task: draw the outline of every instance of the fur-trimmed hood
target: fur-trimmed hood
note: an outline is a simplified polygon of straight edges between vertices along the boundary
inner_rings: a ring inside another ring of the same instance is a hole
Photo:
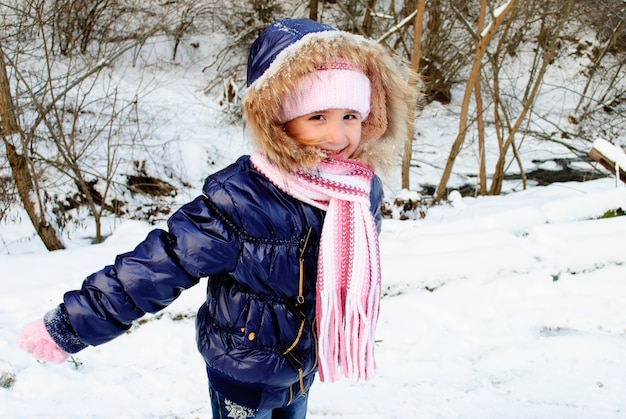
[[[299,78],[318,67],[339,59],[347,61],[364,72],[370,80],[372,90],[370,115],[363,122],[361,143],[353,157],[378,169],[388,168],[393,162],[394,156],[400,153],[407,134],[407,103],[412,96],[406,80],[391,56],[380,44],[361,36],[337,30],[327,25],[304,19],[277,21],[265,30],[251,47],[248,65],[248,87],[243,102],[243,114],[246,127],[256,148],[284,170],[289,171],[302,167],[314,168],[324,156],[316,147],[303,147],[284,132],[283,125],[276,120],[277,111],[281,105],[281,100],[293,91]]]

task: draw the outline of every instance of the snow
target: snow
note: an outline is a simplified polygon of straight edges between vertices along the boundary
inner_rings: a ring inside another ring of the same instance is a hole
[[[626,217],[597,219],[606,209],[626,208],[626,188],[616,186],[611,178],[587,182],[555,184],[497,197],[456,198],[451,205],[432,208],[424,220],[385,220],[380,238],[384,273],[383,294],[377,340],[377,378],[362,385],[348,381],[315,384],[310,394],[309,417],[393,418],[619,418],[626,413],[624,378],[626,374],[626,328],[623,303],[626,299],[624,238],[626,234]],[[85,275],[112,261],[115,255],[131,249],[152,227],[139,221],[123,222],[103,245],[78,245],[51,254],[43,251],[0,255],[4,281],[0,281],[0,350],[3,355],[0,370],[16,375],[13,388],[0,390],[3,417],[19,418],[46,417],[82,418],[137,417],[211,417],[202,360],[195,350],[193,314],[203,299],[204,283],[186,292],[166,310],[109,344],[85,350],[73,357],[79,367],[70,362],[63,365],[41,364],[17,348],[15,343],[21,327],[58,303],[64,291],[78,286]]]
[[[384,219],[381,236],[383,294],[376,346],[377,377],[367,383],[315,383],[310,393],[308,418],[431,418],[620,418],[626,416],[626,308],[626,253],[624,249],[626,217],[600,218],[607,211],[626,208],[626,187],[610,177],[581,183],[571,182],[519,190],[519,185],[509,183],[505,195],[474,198],[451,194],[451,203],[429,208],[424,219],[404,220]],[[112,234],[102,245],[89,244],[93,229],[89,222],[66,238],[68,249],[47,253],[19,212],[10,223],[0,223],[0,354],[0,384],[12,379],[13,383],[0,388],[0,415],[4,418],[198,418],[211,416],[203,362],[195,347],[194,313],[204,299],[205,282],[187,291],[168,308],[137,323],[130,332],[105,345],[84,350],[62,365],[39,363],[15,345],[21,328],[57,305],[65,291],[79,287],[84,276],[113,262],[115,255],[132,249],[154,227],[144,222],[106,219],[104,229]],[[181,160],[168,163],[195,188],[178,196],[187,200],[200,191],[201,178],[249,150],[240,126],[224,126],[215,106],[202,94],[197,72],[175,67],[187,74],[163,78],[148,99],[158,111],[181,116],[154,127],[154,132],[170,141],[167,154]],[[412,181],[433,181],[444,160],[455,129],[445,108],[432,107],[417,126],[432,164],[414,170]],[[385,182],[388,194],[416,198],[417,194],[398,190],[394,178]],[[471,153],[461,153],[457,167],[465,168]],[[451,130],[443,142],[428,141],[445,130]]]

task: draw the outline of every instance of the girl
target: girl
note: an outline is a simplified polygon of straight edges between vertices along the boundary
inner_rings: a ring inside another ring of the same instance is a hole
[[[168,230],[154,230],[133,251],[118,256],[114,264],[88,276],[79,290],[66,292],[62,304],[22,330],[19,345],[39,359],[60,363],[87,346],[103,344],[124,333],[142,315],[162,310],[184,290],[207,278],[207,299],[197,312],[197,346],[205,361],[214,418],[305,418],[309,389],[318,370],[321,380],[333,381],[343,375],[360,380],[372,377],[374,368],[373,349],[380,293],[380,270],[378,244],[382,187],[372,168],[388,167],[405,136],[407,88],[390,56],[376,43],[310,20],[284,20],[269,26],[251,46],[248,65],[248,88],[243,103],[244,119],[256,149],[252,156],[243,156],[230,166],[208,177],[201,195],[178,210],[168,221]]]

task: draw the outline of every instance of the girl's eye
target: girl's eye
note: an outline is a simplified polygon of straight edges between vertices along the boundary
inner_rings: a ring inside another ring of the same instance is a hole
[[[346,114],[344,117],[345,120],[349,120],[358,119],[358,116],[355,114]]]
[[[317,115],[313,115],[308,119],[313,120],[323,120],[323,115],[319,114],[315,114]]]

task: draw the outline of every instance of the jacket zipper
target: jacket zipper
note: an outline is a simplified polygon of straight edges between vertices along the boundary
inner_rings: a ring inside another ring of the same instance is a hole
[[[306,316],[298,307],[305,303],[304,294],[304,264],[306,252],[308,249],[312,231],[312,227],[309,227],[304,238],[301,239],[302,245],[299,250],[298,258],[299,264],[299,274],[298,293],[295,304],[285,295],[284,298],[288,308],[297,319],[300,320],[300,326],[296,337],[289,347],[282,352],[289,364],[298,372],[299,380],[300,392],[302,396],[306,395],[303,379],[303,365],[291,352],[297,345],[302,336],[303,331],[306,323]],[[315,338],[316,354],[317,352],[317,343],[315,337]],[[290,395],[290,404],[291,402],[291,393]],[[290,385],[290,393],[292,392]]]

